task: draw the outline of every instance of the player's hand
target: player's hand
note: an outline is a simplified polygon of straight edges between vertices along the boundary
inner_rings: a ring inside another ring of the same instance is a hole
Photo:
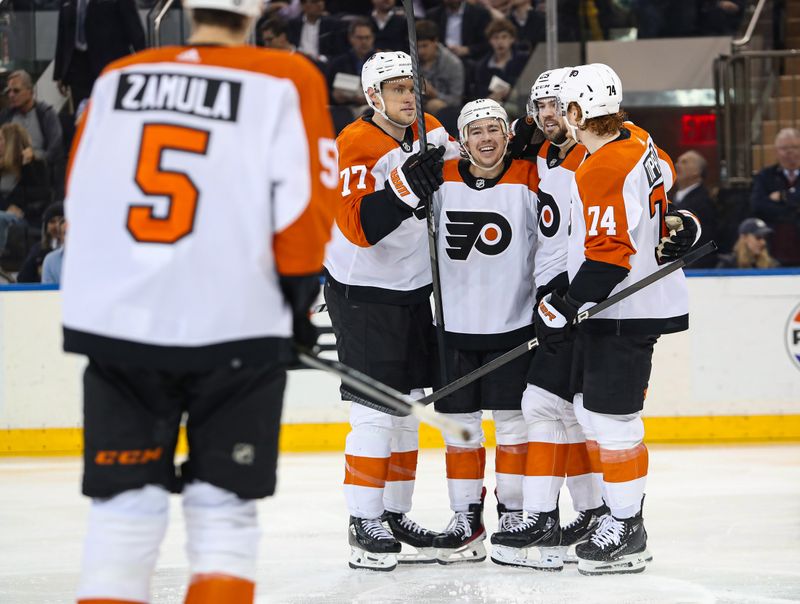
[[[578,304],[572,300],[568,293],[563,297],[559,296],[555,291],[546,295],[539,303],[534,314],[536,336],[541,347],[548,351],[553,351],[555,345],[567,341],[573,337],[572,323],[578,313]]]
[[[518,159],[522,157],[531,141],[536,128],[535,124],[532,118],[525,116],[514,121],[511,126],[512,136],[509,145],[510,154],[513,159]]]
[[[401,167],[393,170],[388,181],[390,187],[399,199],[414,209],[418,206],[420,200],[428,197],[436,191],[443,182],[443,156],[445,152],[444,146],[430,148],[410,156]]]
[[[316,346],[319,335],[318,329],[311,321],[309,315],[295,315],[293,318],[293,338],[294,342],[298,347],[309,350],[313,350]]]
[[[669,262],[680,258],[689,252],[699,238],[699,234],[701,229],[699,221],[692,213],[685,210],[671,210],[664,215],[665,222],[669,231],[669,236],[662,238],[656,249],[656,253],[660,262]]]

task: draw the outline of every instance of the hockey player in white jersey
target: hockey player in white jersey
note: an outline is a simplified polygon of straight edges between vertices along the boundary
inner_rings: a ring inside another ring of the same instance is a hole
[[[577,562],[571,550],[578,543],[584,541],[601,516],[608,511],[602,500],[600,482],[593,473],[583,431],[575,417],[570,386],[573,346],[568,340],[546,349],[540,348],[535,351],[527,378],[528,384],[522,398],[522,407],[528,431],[527,464],[523,483],[525,522],[492,535],[492,560],[498,564],[559,571],[564,561]],[[563,79],[572,68],[567,67],[543,72],[531,87],[527,113],[546,138],[535,158],[540,179],[537,204],[538,230],[535,264],[536,296],[538,301],[552,291],[566,291],[568,285],[567,270],[567,248],[571,187],[574,180],[574,172],[583,160],[587,150],[571,136],[561,115],[556,96]],[[577,518],[562,529],[559,520],[558,499],[565,477]]]
[[[536,190],[538,182],[536,165],[524,160],[511,160],[507,154],[509,127],[506,112],[495,100],[481,99],[464,105],[457,122],[464,158],[444,162],[444,182],[433,197],[436,214],[448,377],[455,380],[533,336],[532,310],[534,306],[533,258],[536,245]],[[435,403],[437,412],[452,414],[476,435],[471,442],[456,441],[445,435],[447,480],[451,507],[455,514],[444,532],[434,539],[439,563],[474,562],[485,560],[483,512],[485,454],[481,424],[482,410],[492,410],[496,431],[496,492],[500,530],[507,530],[522,521],[522,481],[526,463],[527,435],[520,403],[530,356],[525,355]]]
[[[420,152],[410,56],[402,52],[378,52],[366,61],[361,73],[364,95],[374,114],[357,119],[340,133],[337,139],[342,203],[325,260],[325,295],[341,361],[402,392],[421,399],[424,387],[432,385],[436,355],[430,301],[432,287],[424,204],[441,183],[443,159],[457,155],[459,148],[436,119],[426,114],[429,148]],[[406,515],[411,508],[418,453],[418,421],[413,415],[403,416],[341,386],[342,398],[353,402],[350,413],[351,431],[346,440],[344,488],[349,514],[350,567],[387,571],[395,569],[402,543],[416,551],[402,553],[399,562],[435,562],[432,541],[436,534],[419,526]]]
[[[641,510],[649,462],[641,416],[651,370],[653,348],[660,335],[688,329],[688,299],[684,273],[676,271],[575,327],[571,325],[578,312],[654,272],[659,265],[687,252],[699,237],[699,224],[690,213],[669,210],[666,193],[675,178],[669,161],[658,150],[648,132],[625,120],[620,108],[623,87],[616,73],[607,65],[595,64],[572,68],[558,91],[560,109],[572,134],[589,152],[576,171],[571,196],[571,229],[568,241],[568,290],[547,294],[537,306],[536,329],[540,345],[547,347],[574,337],[573,382],[575,413],[588,441],[596,442],[603,479],[603,497],[610,510],[593,530],[588,540],[576,546],[579,572],[586,574],[642,572],[650,558]]]

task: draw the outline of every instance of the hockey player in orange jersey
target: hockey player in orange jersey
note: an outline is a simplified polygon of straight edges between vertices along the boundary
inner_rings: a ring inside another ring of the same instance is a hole
[[[574,328],[571,323],[581,310],[654,272],[658,266],[687,252],[699,237],[699,224],[689,212],[669,210],[666,194],[674,176],[662,168],[662,158],[649,133],[625,120],[620,110],[622,86],[617,74],[605,64],[577,66],[567,74],[558,93],[560,108],[574,138],[586,147],[588,156],[576,171],[571,197],[571,226],[568,256],[569,287],[565,293],[552,292],[542,299],[535,314],[537,337],[544,348],[575,336],[573,364],[574,411],[585,434],[596,464],[603,472],[603,498],[610,509],[586,541],[576,547],[579,572],[586,574],[643,572],[650,558],[642,513],[648,459],[641,416],[651,370],[653,348],[660,335],[688,329],[688,298],[684,274],[676,271]]]
[[[410,56],[402,52],[378,52],[365,62],[361,76],[364,96],[375,112],[348,125],[337,138],[342,206],[337,216],[333,239],[325,255],[325,297],[336,338],[339,359],[365,374],[416,398],[423,397],[423,388],[432,385],[436,354],[430,302],[432,286],[424,203],[442,182],[442,160],[457,155],[457,146],[435,118],[425,115],[429,148],[420,152]],[[415,550],[399,556],[400,562],[435,562],[431,543],[436,534],[421,527],[409,518],[417,464],[419,421],[413,415],[403,416],[342,386],[342,398],[351,402],[350,418],[351,430],[346,440],[344,489],[349,513],[350,567],[387,571],[395,569],[402,544]]]
[[[293,358],[292,339],[309,348],[317,338],[307,316],[318,291],[323,257],[338,202],[336,157],[325,82],[314,66],[302,56],[246,46],[261,0],[183,0],[193,19],[189,45],[144,51],[111,64],[98,79],[74,144],[65,207],[71,231],[62,280],[64,348],[90,357],[84,380],[84,494],[92,498],[78,592],[79,603],[150,603],[150,584],[168,522],[169,492],[182,492],[190,581],[185,600],[188,604],[248,604],[254,600],[259,532],[256,501],[274,493],[285,367]],[[181,421],[187,417],[188,459],[177,469],[173,460]]]
[[[537,243],[536,196],[538,181],[536,164],[508,157],[509,124],[505,110],[493,99],[479,99],[466,104],[459,113],[458,126],[463,158],[445,162],[443,184],[433,197],[436,214],[448,377],[455,380],[533,337],[534,277],[534,255]],[[483,510],[485,455],[481,425],[482,410],[492,410],[496,436],[496,490],[499,530],[508,530],[522,522],[522,486],[528,437],[520,405],[530,356],[526,354],[435,403],[437,411],[447,414],[466,425],[475,436],[467,443],[445,435],[447,482],[453,516],[445,531],[434,540],[439,563],[477,562],[486,558]]]

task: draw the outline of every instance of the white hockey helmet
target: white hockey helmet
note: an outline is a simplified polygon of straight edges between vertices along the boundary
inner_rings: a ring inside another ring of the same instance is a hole
[[[509,125],[507,112],[498,102],[492,99],[479,99],[468,103],[462,108],[457,121],[457,126],[459,134],[459,141],[464,153],[472,164],[484,169],[492,169],[501,163],[504,159],[509,140]],[[491,117],[499,122],[505,136],[505,144],[504,151],[499,160],[493,165],[487,168],[476,163],[466,146],[468,125],[474,122]]]
[[[562,81],[558,95],[562,116],[566,117],[570,102],[576,102],[582,111],[581,121],[575,126],[571,125],[567,119],[567,125],[576,139],[576,130],[588,119],[619,113],[622,97],[622,86],[620,78],[612,68],[604,64],[596,63],[574,67]]]
[[[377,52],[367,59],[362,67],[361,76],[362,89],[368,105],[377,113],[381,115],[391,123],[399,127],[406,127],[403,125],[395,122],[388,117],[385,112],[385,103],[383,102],[381,88],[382,83],[388,80],[398,78],[412,78],[412,59],[407,53],[399,51],[390,52]],[[376,106],[369,93],[369,89],[373,89],[375,93],[381,101],[381,107]]]
[[[263,0],[183,0],[183,7],[190,9],[209,9],[229,12],[251,17],[258,17],[262,14]]]
[[[544,129],[538,115],[538,107],[536,101],[548,98],[553,98],[558,104],[558,95],[564,78],[572,71],[573,67],[564,67],[543,72],[537,78],[531,88],[529,99],[526,107],[528,116],[532,118],[540,130]]]

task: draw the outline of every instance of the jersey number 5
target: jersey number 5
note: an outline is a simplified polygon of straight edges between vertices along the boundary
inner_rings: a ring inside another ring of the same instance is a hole
[[[150,123],[143,126],[138,162],[135,177],[136,184],[145,195],[166,197],[170,200],[166,217],[155,217],[152,205],[130,204],[127,218],[127,229],[138,242],[173,244],[192,232],[197,208],[198,190],[191,178],[183,172],[162,169],[161,160],[163,151],[173,151],[206,155],[210,135],[208,131],[182,126],[158,123]]]

